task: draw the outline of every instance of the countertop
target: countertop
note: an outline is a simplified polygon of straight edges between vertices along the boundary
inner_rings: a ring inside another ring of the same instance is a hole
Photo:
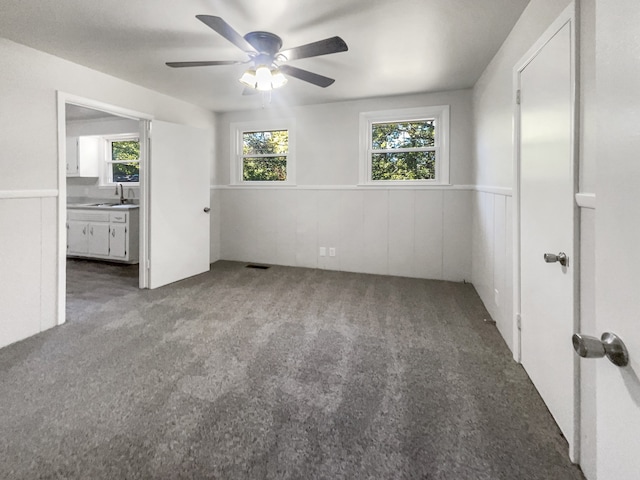
[[[67,204],[67,209],[79,209],[102,210],[111,210],[134,209],[138,209],[139,205],[134,204],[104,203],[88,203],[86,204]]]

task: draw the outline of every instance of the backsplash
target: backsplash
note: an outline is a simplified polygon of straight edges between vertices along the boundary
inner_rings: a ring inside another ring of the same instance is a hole
[[[107,200],[111,201],[119,198],[119,190],[117,195],[115,192],[115,187],[99,187],[97,178],[75,177],[69,177],[67,180],[67,203],[87,203],[83,200],[90,202],[94,200]],[[132,203],[139,203],[139,186],[128,186],[124,185],[124,197]],[[74,201],[77,199],[81,199],[81,201]]]

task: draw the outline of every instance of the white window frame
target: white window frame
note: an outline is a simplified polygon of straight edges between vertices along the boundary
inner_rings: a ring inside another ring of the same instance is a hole
[[[360,114],[360,185],[393,186],[438,185],[449,185],[449,119],[450,109],[449,105],[440,105],[401,109],[366,112]],[[435,166],[435,179],[400,180],[372,180],[372,128],[375,123],[393,123],[415,121],[433,120],[435,127],[434,149],[436,153]]]
[[[114,182],[112,176],[112,164],[117,163],[131,163],[131,160],[123,161],[112,161],[111,158],[112,148],[111,144],[115,142],[131,140],[136,140],[140,143],[140,135],[137,133],[130,133],[126,134],[115,134],[102,137],[104,144],[103,155],[100,172],[100,186],[107,187],[112,187],[119,183],[123,183],[123,185],[136,187],[140,186],[140,182]],[[140,158],[138,158],[138,164],[140,167]]]
[[[271,120],[244,122],[231,123],[230,128],[230,185],[255,186],[269,186],[296,185],[295,138],[295,122],[291,119],[284,119],[282,120]],[[286,162],[287,178],[283,181],[244,181],[243,176],[243,134],[246,132],[275,131],[278,130],[288,130],[288,151],[286,155]]]

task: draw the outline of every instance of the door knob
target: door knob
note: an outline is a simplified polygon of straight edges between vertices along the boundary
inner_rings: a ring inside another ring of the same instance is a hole
[[[628,365],[629,357],[626,347],[620,338],[616,335],[609,332],[602,333],[601,339],[580,334],[574,334],[572,340],[574,349],[578,355],[584,358],[601,358],[605,356],[615,365],[621,367]]]
[[[210,208],[208,207],[204,207],[203,211],[206,213],[209,213],[210,212]]]
[[[549,263],[553,263],[558,262],[563,266],[567,266],[568,264],[568,257],[564,252],[559,252],[556,256],[556,254],[544,253],[544,258],[545,262]]]

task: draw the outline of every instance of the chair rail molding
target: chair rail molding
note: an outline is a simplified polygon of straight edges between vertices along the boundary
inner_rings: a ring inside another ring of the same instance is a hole
[[[59,193],[57,189],[43,189],[41,190],[0,190],[0,199],[16,199],[39,198],[53,198],[57,197]]]
[[[577,205],[581,208],[596,209],[596,197],[595,193],[576,193],[575,197]]]

